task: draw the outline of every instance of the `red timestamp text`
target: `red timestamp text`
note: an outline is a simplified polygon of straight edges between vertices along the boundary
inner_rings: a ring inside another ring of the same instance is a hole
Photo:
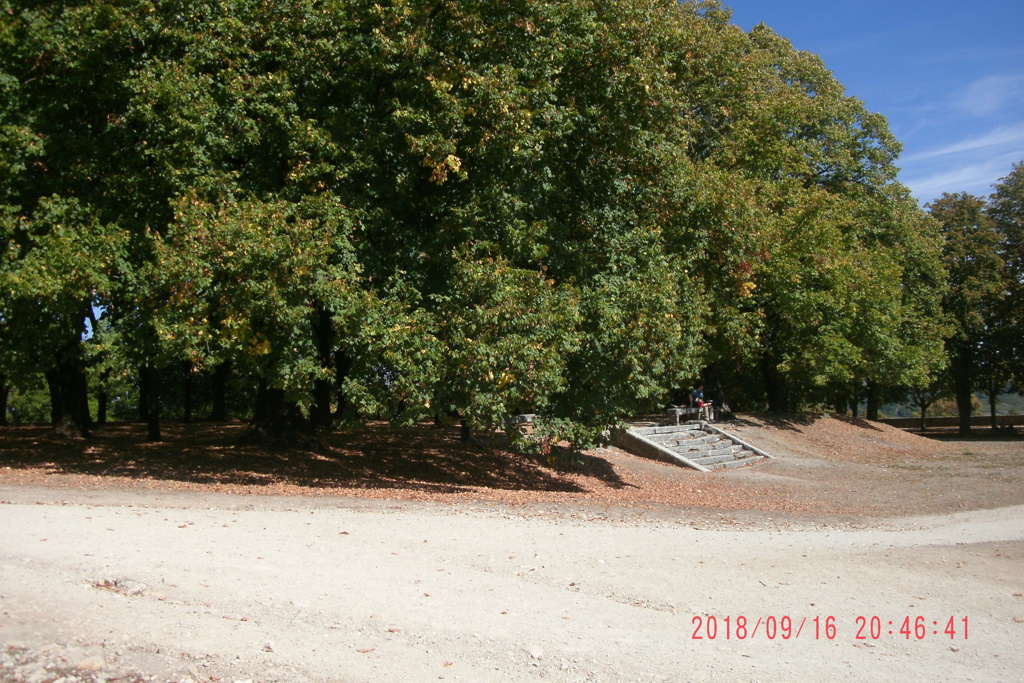
[[[833,640],[837,635],[836,617],[832,616],[820,616],[796,618],[787,615],[779,617],[774,616],[750,618],[743,615],[718,617],[712,616],[695,616],[690,620],[694,628],[691,639],[697,640],[734,639],[741,640],[757,638],[788,640],[803,637]]]
[[[891,620],[884,620],[878,616],[857,616],[855,622],[857,627],[855,640],[878,640],[885,637],[901,637],[907,640],[921,640],[931,637],[947,637],[951,639],[961,638],[965,640],[969,639],[969,620],[967,616],[959,617],[951,616],[941,619],[930,619],[920,616],[905,616]]]
[[[743,640],[757,638],[786,641],[801,638],[819,640],[834,640],[842,635],[857,640],[877,640],[888,637],[909,640],[920,640],[937,637],[966,640],[969,636],[969,618],[953,616],[932,619],[922,616],[902,616],[891,620],[876,616],[857,616],[851,624],[840,624],[836,617],[819,615],[811,617],[771,616],[754,618],[743,615],[729,616],[693,616],[690,623],[693,627],[691,640]]]

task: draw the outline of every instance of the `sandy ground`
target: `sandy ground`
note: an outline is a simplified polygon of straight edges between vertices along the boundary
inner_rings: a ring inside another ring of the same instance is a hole
[[[582,474],[568,490],[459,489],[422,501],[422,487],[365,495],[239,495],[162,479],[129,488],[119,477],[84,474],[6,454],[0,483],[0,681],[517,681],[619,681],[1020,680],[1024,657],[1024,496],[1019,439],[937,442],[891,430],[836,420],[770,421],[749,419],[733,428],[778,457],[765,465],[707,476],[641,460],[609,448],[591,455],[616,473],[595,483]]]

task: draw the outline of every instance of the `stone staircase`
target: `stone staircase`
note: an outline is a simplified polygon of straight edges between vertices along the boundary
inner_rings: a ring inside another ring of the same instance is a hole
[[[705,422],[690,422],[684,424],[665,426],[635,427],[617,431],[613,436],[613,441],[620,447],[635,454],[689,467],[705,472],[720,469],[748,465],[772,458],[769,454],[731,435],[716,425]]]

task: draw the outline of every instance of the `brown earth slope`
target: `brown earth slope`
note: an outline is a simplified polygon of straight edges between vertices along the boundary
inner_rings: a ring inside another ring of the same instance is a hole
[[[169,425],[165,442],[147,445],[141,425],[105,426],[89,441],[66,441],[53,438],[45,427],[14,427],[0,431],[0,483],[42,485],[52,488],[134,488],[186,490],[258,495],[336,496],[445,502],[473,501],[565,507],[578,505],[641,509],[665,514],[734,511],[850,516],[892,516],[997,507],[1024,503],[1024,442],[1017,434],[1000,439],[934,440],[871,422],[808,414],[784,417],[748,415],[722,426],[776,456],[775,460],[739,470],[705,474],[639,458],[612,447],[588,452],[577,465],[559,470],[492,445],[459,443],[454,431],[422,425],[406,430],[391,430],[382,424],[336,433],[284,450],[244,444],[245,425]]]

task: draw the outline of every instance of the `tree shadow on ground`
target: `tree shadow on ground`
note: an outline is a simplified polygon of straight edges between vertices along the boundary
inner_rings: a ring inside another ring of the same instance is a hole
[[[455,493],[481,487],[497,489],[557,492],[586,492],[578,477],[546,467],[534,460],[493,445],[460,442],[457,429],[421,425],[396,430],[380,424],[299,439],[290,446],[246,444],[242,438],[250,428],[244,423],[212,424],[163,424],[164,442],[146,443],[144,425],[115,424],[98,427],[91,439],[67,440],[56,437],[46,426],[22,426],[0,429],[0,466],[18,469],[44,469],[57,473],[222,485],[263,486],[285,484],[316,489],[407,489],[439,493]],[[615,488],[626,486],[606,460],[584,454],[579,473]]]
[[[640,488],[636,485],[623,481],[609,461],[601,457],[584,453],[571,453],[568,447],[558,447],[559,455],[556,459],[567,464],[561,465],[558,470],[565,472],[580,474],[584,476],[596,479],[608,486],[616,489],[631,488]]]
[[[766,426],[781,430],[795,431],[800,432],[803,428],[811,426],[823,419],[836,419],[857,427],[879,431],[883,431],[879,425],[869,420],[825,413],[747,413],[740,417],[736,417],[730,421],[721,423],[722,427],[727,430],[729,424],[754,427],[759,426]]]

